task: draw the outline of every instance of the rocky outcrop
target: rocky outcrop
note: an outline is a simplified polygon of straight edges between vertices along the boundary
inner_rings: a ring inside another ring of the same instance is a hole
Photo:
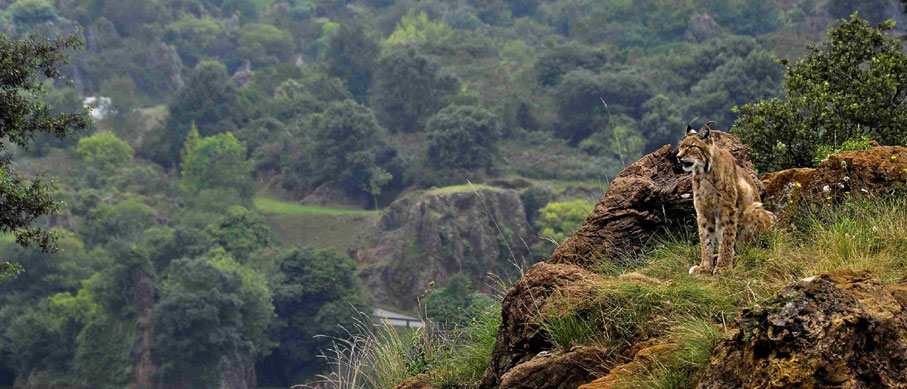
[[[684,34],[684,38],[687,42],[700,43],[705,41],[717,35],[720,31],[720,26],[710,14],[706,13],[691,16],[688,26]]]
[[[386,209],[375,227],[356,254],[361,266],[359,276],[374,303],[410,309],[416,307],[418,298],[433,280],[441,286],[452,275],[462,271],[471,278],[473,287],[479,291],[492,292],[487,277],[488,272],[501,275],[513,270],[512,262],[528,261],[529,247],[534,241],[518,191],[485,187],[476,191],[469,189],[460,191],[444,190],[411,193],[395,201]]]
[[[231,351],[221,357],[219,368],[221,375],[220,389],[253,389],[257,387],[257,383],[255,371],[255,359],[246,353]]]
[[[804,201],[814,204],[824,204],[842,199],[846,194],[874,194],[887,190],[907,185],[907,147],[891,146],[878,146],[869,150],[844,152],[833,155],[827,160],[815,168],[796,168],[767,174],[761,179],[765,189],[764,203],[774,210],[783,210],[790,204],[800,204]]]
[[[500,388],[503,377],[518,365],[528,362],[540,353],[551,349],[552,345],[538,323],[538,314],[550,296],[558,290],[569,288],[574,289],[585,289],[580,285],[589,284],[604,277],[576,266],[541,263],[535,265],[518,281],[509,290],[502,303],[502,322],[498,331],[490,365],[483,378],[482,388]],[[586,376],[585,370],[580,370],[579,374]]]
[[[683,171],[676,157],[676,151],[668,144],[644,157],[624,170],[611,183],[607,191],[578,231],[557,248],[550,258],[550,263],[566,263],[587,266],[598,257],[630,252],[639,248],[664,226],[670,223],[682,223],[686,220],[692,220],[694,213],[690,174]],[[758,182],[753,171],[748,148],[736,137],[730,134],[712,130],[718,146],[728,150],[736,157],[738,164],[753,176],[754,181]]]
[[[155,374],[157,368],[153,358],[152,349],[155,339],[156,322],[152,312],[154,301],[154,280],[147,272],[138,266],[132,270],[132,289],[140,314],[136,322],[136,339],[130,352],[130,357],[132,361],[132,376],[129,389],[151,388],[156,386]]]
[[[579,386],[579,389],[603,389],[620,388],[622,384],[628,379],[632,380],[633,377],[651,371],[661,361],[677,348],[677,345],[672,343],[666,343],[643,348],[637,352],[632,360],[624,364],[615,367],[610,370],[607,375],[601,377],[587,384]]]
[[[500,389],[540,389],[544,388],[573,389],[595,378],[600,368],[607,360],[610,355],[607,351],[593,347],[579,347],[567,352],[550,354],[544,353],[537,355],[532,359],[513,368],[501,377]]]
[[[764,307],[744,311],[735,324],[736,329],[731,337],[721,341],[699,383],[699,388],[766,388],[821,387],[862,388],[907,387],[907,286],[884,286],[879,278],[868,272],[855,272],[847,270],[828,273],[800,280],[782,290],[778,298]]]
[[[605,277],[587,270],[599,258],[617,254],[624,254],[638,249],[665,225],[691,220],[694,213],[690,177],[681,167],[671,146],[667,145],[628,167],[614,180],[591,214],[576,233],[557,248],[547,263],[536,264],[509,290],[502,303],[502,323],[499,328],[490,366],[486,371],[482,383],[483,388],[501,388],[505,376],[513,377],[517,374],[532,375],[535,383],[555,381],[544,376],[543,365],[555,363],[538,361],[526,366],[520,366],[534,360],[538,354],[552,349],[552,345],[538,323],[538,313],[554,293],[580,293],[585,290],[595,290],[587,286],[602,283]],[[712,131],[719,146],[728,149],[736,157],[741,167],[753,174],[748,149],[735,136],[719,131]],[[585,378],[580,384],[591,381],[593,377],[587,367],[580,364],[566,364],[572,367],[571,374]],[[560,388],[555,385],[538,388]],[[556,369],[550,369],[552,375]]]

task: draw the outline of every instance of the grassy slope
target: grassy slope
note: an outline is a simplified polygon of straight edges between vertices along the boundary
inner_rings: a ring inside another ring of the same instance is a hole
[[[774,298],[779,290],[794,280],[836,269],[871,270],[888,283],[896,283],[907,274],[907,197],[902,194],[883,199],[843,199],[841,204],[800,211],[787,223],[779,223],[771,233],[738,255],[736,267],[729,273],[714,277],[690,276],[686,271],[698,261],[698,243],[695,238],[671,237],[663,240],[644,254],[620,261],[628,265],[617,265],[611,260],[600,263],[596,271],[613,277],[594,296],[578,301],[565,301],[559,308],[548,310],[544,324],[555,344],[562,348],[580,345],[596,345],[602,347],[618,347],[624,342],[652,337],[680,344],[679,350],[645,374],[632,377],[617,387],[655,387],[678,388],[695,386],[697,372],[708,360],[724,325],[742,310]],[[640,286],[631,280],[639,277],[659,280],[656,286]],[[618,329],[610,337],[597,329],[610,327]],[[638,275],[618,277],[629,273]]]
[[[602,260],[593,270],[608,277],[593,286],[589,294],[554,296],[539,314],[539,319],[557,350],[568,350],[574,346],[590,345],[620,351],[639,341],[652,338],[664,343],[676,343],[678,347],[638,374],[623,377],[612,387],[625,388],[688,388],[696,386],[698,372],[708,361],[728,323],[742,310],[774,298],[779,290],[794,280],[836,269],[873,270],[887,283],[896,283],[907,274],[907,197],[903,192],[894,196],[872,199],[844,198],[838,205],[798,210],[789,220],[775,226],[773,231],[743,250],[734,269],[720,276],[690,276],[687,272],[690,266],[698,263],[698,241],[689,234],[665,237],[644,252],[632,257]],[[380,358],[380,355],[408,355],[413,346],[388,342],[379,336],[370,338],[369,351],[383,363],[373,363],[367,368],[388,379],[379,386],[392,386],[415,372],[426,372],[429,381],[440,387],[472,387],[476,385],[489,360],[501,312],[493,311],[480,316],[477,322],[488,325],[473,325],[457,338],[421,343],[420,350],[433,362],[421,367],[401,358]],[[468,354],[448,350],[469,350]]]
[[[294,203],[258,196],[253,199],[256,208],[265,215],[272,229],[278,236],[282,244],[286,246],[301,245],[310,245],[323,248],[334,247],[343,250],[355,243],[357,237],[368,230],[372,223],[378,218],[379,212],[371,210],[361,210],[337,208],[304,206]]]

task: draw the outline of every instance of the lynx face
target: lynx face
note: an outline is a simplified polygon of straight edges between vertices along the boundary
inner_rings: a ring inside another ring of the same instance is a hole
[[[712,157],[709,143],[709,131],[707,126],[701,133],[698,133],[690,127],[687,128],[687,136],[683,139],[678,148],[677,158],[681,162],[683,170],[687,172],[691,172],[695,171],[702,172],[707,171]]]

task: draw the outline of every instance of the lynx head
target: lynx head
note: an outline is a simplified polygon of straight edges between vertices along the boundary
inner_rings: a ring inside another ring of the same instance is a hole
[[[711,158],[711,147],[713,143],[711,136],[711,129],[708,125],[715,122],[708,122],[702,126],[698,132],[694,130],[692,126],[688,124],[685,137],[681,142],[678,148],[677,158],[682,164],[683,170],[689,172],[704,172],[709,170]]]

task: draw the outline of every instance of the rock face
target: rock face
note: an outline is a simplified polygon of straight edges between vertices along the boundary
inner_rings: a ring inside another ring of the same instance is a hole
[[[691,175],[683,171],[676,157],[676,152],[670,145],[666,145],[629,166],[612,181],[605,195],[598,203],[593,212],[584,222],[578,231],[556,249],[549,261],[553,263],[566,263],[586,266],[597,257],[635,251],[663,226],[670,222],[679,222],[692,219],[694,214],[691,186]],[[718,146],[729,150],[735,157],[739,165],[749,172],[758,184],[750,160],[749,149],[737,138],[730,134],[713,130],[711,136],[715,137]]]
[[[684,34],[684,39],[689,42],[700,43],[712,38],[720,32],[720,26],[714,19],[712,16],[706,13],[706,14],[693,15],[690,19],[689,24]]]
[[[620,388],[624,379],[650,371],[662,360],[665,355],[676,349],[676,344],[668,343],[646,347],[637,352],[631,361],[613,368],[605,375],[587,384],[579,386],[579,389],[601,389]]]
[[[498,331],[492,355],[492,361],[483,378],[481,388],[501,388],[503,377],[516,367],[531,360],[543,351],[549,350],[553,347],[537,322],[537,315],[547,300],[556,290],[588,283],[602,277],[577,266],[540,263],[535,265],[518,281],[509,290],[502,303],[502,323]],[[574,365],[570,371],[583,377],[587,377],[588,372],[580,366]],[[540,370],[534,366],[531,373],[537,376]],[[560,386],[540,386],[538,388],[557,388]],[[536,381],[545,380],[536,376]],[[562,370],[557,376],[565,374]],[[512,377],[508,382],[515,382]]]
[[[502,376],[500,389],[527,389],[554,388],[573,389],[595,378],[596,372],[609,356],[606,351],[592,347],[579,347],[566,353],[554,354],[546,354],[538,355],[529,361],[518,365]]]
[[[884,286],[877,277],[867,272],[839,271],[800,280],[783,289],[777,301],[763,308],[744,312],[737,320],[734,336],[721,342],[700,379],[699,388],[766,388],[821,387],[862,388],[907,387],[907,286]]]
[[[828,196],[833,200],[840,199],[849,192],[855,194],[863,193],[872,194],[907,184],[907,147],[889,146],[878,146],[869,150],[845,152],[833,155],[816,168],[796,168],[767,174],[761,179],[765,189],[764,199],[767,206],[776,210],[782,210],[789,204],[805,201],[817,204],[823,204],[829,201]]]
[[[446,279],[461,271],[469,276],[475,289],[486,292],[492,291],[487,279],[488,271],[499,275],[511,270],[513,261],[529,260],[528,248],[534,241],[518,192],[512,190],[484,188],[475,192],[471,190],[451,192],[441,191],[412,193],[393,202],[384,212],[362,248],[356,254],[362,266],[359,275],[374,303],[410,309],[417,306],[417,299],[433,280],[442,285]]]
[[[553,348],[537,322],[537,314],[551,295],[559,290],[568,289],[575,291],[584,290],[586,285],[599,281],[603,277],[587,270],[597,257],[626,253],[638,249],[662,227],[669,223],[692,219],[694,213],[690,175],[683,171],[671,146],[667,145],[626,168],[610,185],[608,190],[576,233],[557,248],[547,263],[536,264],[509,290],[502,303],[502,323],[498,331],[491,363],[483,378],[482,388],[500,388],[506,383],[530,382],[538,384],[537,388],[549,388],[574,387],[592,380],[588,366],[581,364],[560,364],[553,361],[535,361],[537,354]],[[743,168],[752,173],[748,149],[735,136],[719,131],[712,131],[718,145],[731,151]],[[554,376],[563,377],[567,372],[585,380],[563,386],[545,383],[555,382]],[[540,367],[544,364],[558,367],[549,369]]]

